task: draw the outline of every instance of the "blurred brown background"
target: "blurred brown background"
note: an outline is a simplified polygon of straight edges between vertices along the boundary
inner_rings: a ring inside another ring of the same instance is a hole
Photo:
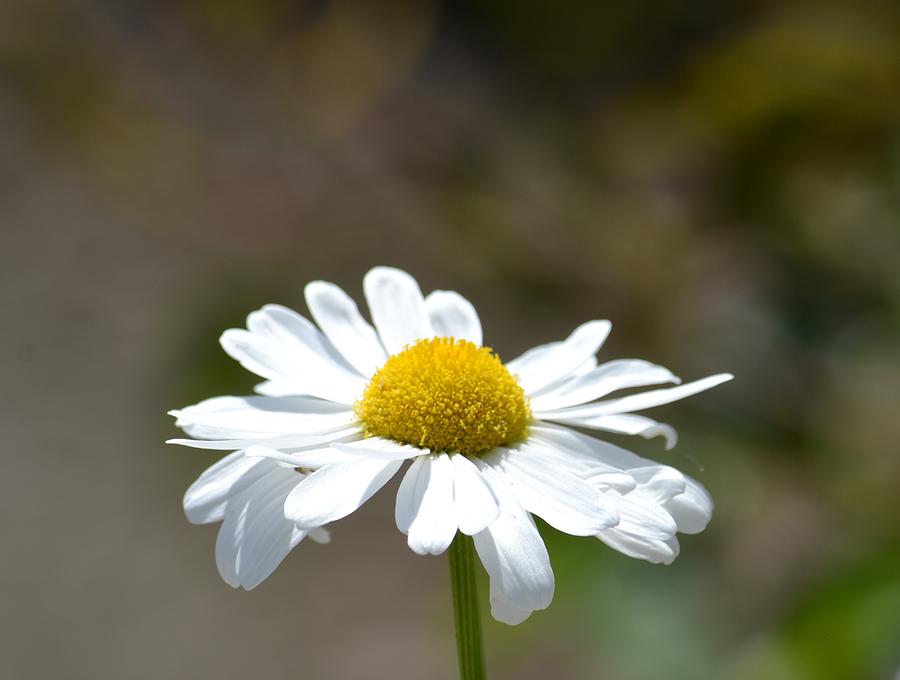
[[[479,307],[488,341],[507,359],[530,346],[562,337],[586,318],[610,318],[616,326],[602,358],[637,356],[663,363],[688,379],[731,370],[736,382],[655,413],[681,430],[680,447],[666,454],[658,440],[626,443],[701,479],[718,503],[708,532],[684,539],[682,557],[668,568],[630,560],[589,539],[572,539],[543,526],[559,584],[553,607],[514,629],[486,620],[489,671],[495,679],[562,678],[892,678],[900,665],[900,266],[900,8],[895,1],[642,3],[400,2],[5,0],[0,6],[0,352],[2,467],[0,471],[0,678],[455,678],[455,664],[446,561],[413,555],[392,523],[392,488],[335,528],[332,546],[303,545],[254,593],[231,591],[216,574],[213,527],[190,527],[181,511],[181,494],[215,454],[164,446],[175,431],[165,410],[218,394],[246,394],[255,382],[219,350],[217,336],[271,300],[302,309],[302,285],[316,277],[336,281],[359,300],[361,275],[375,263],[403,266],[429,288],[457,288]]]

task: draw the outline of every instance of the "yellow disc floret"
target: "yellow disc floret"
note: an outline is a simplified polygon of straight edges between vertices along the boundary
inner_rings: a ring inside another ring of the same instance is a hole
[[[490,348],[478,346],[468,341],[449,338],[434,338],[419,341],[390,358],[372,378],[362,397],[353,407],[368,436],[378,436],[436,451],[454,451],[469,455],[476,455],[498,446],[524,438],[531,414],[523,389]]]

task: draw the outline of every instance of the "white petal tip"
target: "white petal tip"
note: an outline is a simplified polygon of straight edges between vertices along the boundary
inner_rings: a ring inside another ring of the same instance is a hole
[[[410,549],[417,554],[423,556],[438,556],[444,553],[449,547],[449,543],[441,541],[425,543],[413,539],[406,541]]]
[[[547,607],[541,607],[533,610],[521,609],[508,605],[496,605],[492,603],[491,612],[493,618],[499,622],[509,626],[515,626],[523,623],[530,618],[535,611],[541,611]]]
[[[304,288],[305,293],[308,294],[311,292],[315,292],[316,289],[320,289],[324,287],[329,288],[333,285],[329,282],[322,280],[317,279],[312,281],[308,282]]]
[[[230,344],[235,340],[235,335],[241,335],[243,330],[244,329],[227,329],[221,333],[219,337],[219,342],[221,346],[225,347]]]
[[[382,274],[396,274],[398,273],[405,276],[409,276],[409,274],[403,270],[395,267],[384,265],[378,265],[369,270],[364,277],[375,276]]]
[[[664,441],[664,449],[667,451],[674,449],[678,442],[678,432],[672,427],[663,423],[659,423],[639,433],[645,438],[650,439],[656,437],[662,437]]]
[[[309,538],[315,542],[323,545],[331,543],[332,537],[331,533],[329,530],[322,527],[311,529],[308,532]]]
[[[385,279],[391,279],[395,280],[400,279],[407,283],[412,282],[418,289],[418,284],[413,276],[407,272],[398,268],[387,266],[376,266],[368,271],[363,278],[363,284],[364,290],[373,285],[378,285],[379,281]]]
[[[597,328],[600,333],[605,336],[608,336],[612,328],[612,323],[610,320],[603,319],[599,320],[595,320],[589,321],[582,325],[581,328],[588,328],[593,327]]]

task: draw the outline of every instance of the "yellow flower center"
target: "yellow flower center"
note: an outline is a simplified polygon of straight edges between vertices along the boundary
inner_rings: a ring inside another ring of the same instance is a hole
[[[390,358],[372,378],[354,409],[363,424],[367,436],[378,436],[436,451],[454,451],[469,455],[475,455],[522,438],[531,419],[531,412],[522,388],[490,348],[480,347],[468,341],[449,338],[435,338],[416,342]]]

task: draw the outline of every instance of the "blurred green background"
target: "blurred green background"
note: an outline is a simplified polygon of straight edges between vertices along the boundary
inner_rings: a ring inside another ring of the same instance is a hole
[[[493,679],[591,678],[891,679],[900,666],[900,7],[895,1],[635,3],[397,2],[6,0],[0,4],[0,378],[2,388],[0,677],[7,678],[454,678],[455,664],[446,560],[414,556],[392,523],[393,486],[335,528],[332,546],[303,545],[254,593],[232,591],[216,575],[213,528],[188,526],[180,507],[182,491],[216,454],[163,446],[176,433],[166,411],[216,394],[246,394],[255,382],[218,349],[218,334],[267,301],[302,308],[302,285],[316,277],[336,281],[360,301],[360,277],[373,264],[399,265],[417,276],[424,289],[455,288],[477,304],[489,343],[507,360],[531,345],[558,339],[587,318],[610,318],[615,329],[600,358],[641,357],[665,364],[688,380],[724,370],[736,373],[736,382],[654,413],[681,430],[679,448],[667,454],[659,441],[626,441],[632,449],[678,467],[710,488],[718,509],[707,533],[682,540],[682,556],[669,568],[631,560],[590,539],[570,539],[543,525],[558,583],[553,607],[513,629],[486,619],[489,671]]]

